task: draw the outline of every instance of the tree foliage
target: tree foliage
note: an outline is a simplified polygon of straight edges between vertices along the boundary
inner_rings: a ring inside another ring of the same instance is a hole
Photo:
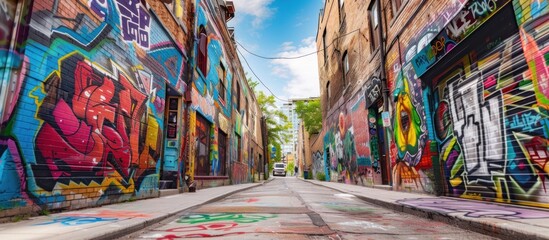
[[[288,119],[286,115],[276,106],[276,101],[273,95],[267,95],[262,91],[256,90],[255,87],[259,84],[248,77],[248,83],[250,87],[254,90],[258,104],[263,114],[266,119],[267,131],[267,135],[269,150],[269,157],[270,157],[273,145],[276,148],[275,161],[280,161],[281,157],[281,144],[290,140],[290,136],[287,130],[291,129],[291,123]]]
[[[320,102],[318,98],[313,100],[309,100],[297,101],[295,110],[299,118],[303,120],[305,129],[312,134],[319,133],[322,128],[322,116]]]

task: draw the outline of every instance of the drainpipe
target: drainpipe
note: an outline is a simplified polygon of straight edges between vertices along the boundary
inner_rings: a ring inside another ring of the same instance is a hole
[[[381,16],[383,12],[381,6],[381,0],[377,0],[376,4],[378,12],[377,16],[377,20],[379,25],[378,30],[378,34],[380,38],[380,69],[381,67],[380,76],[382,88],[383,106],[383,112],[389,112],[389,91],[388,87],[386,74],[385,69],[386,60],[385,45],[385,39],[383,35],[383,24]],[[387,171],[387,175],[389,179],[389,185],[393,186],[391,172],[392,167],[391,164],[389,150],[390,152],[390,127],[383,126],[384,133],[384,141],[386,146],[384,147],[385,151],[385,160],[388,166]]]

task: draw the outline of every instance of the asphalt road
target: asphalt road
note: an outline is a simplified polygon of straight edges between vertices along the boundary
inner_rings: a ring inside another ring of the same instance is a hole
[[[493,239],[494,238],[451,226],[447,224],[385,209],[365,202],[351,195],[338,192],[334,190],[311,184],[292,177],[278,177],[262,186],[243,191],[216,202],[210,203],[187,211],[177,216],[120,239],[186,239],[193,238],[226,239],[360,239]]]

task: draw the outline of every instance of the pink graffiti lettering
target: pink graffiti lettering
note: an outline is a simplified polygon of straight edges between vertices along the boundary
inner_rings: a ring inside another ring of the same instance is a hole
[[[232,230],[239,227],[237,223],[223,222],[216,222],[214,223],[202,224],[168,229],[167,232],[182,233],[187,233],[183,235],[176,235],[172,234],[164,236],[158,239],[163,239],[170,240],[168,239],[187,238],[193,238],[216,237],[222,237],[232,235],[236,235],[245,234],[245,232],[228,232]],[[216,233],[218,232],[227,232],[225,233]]]

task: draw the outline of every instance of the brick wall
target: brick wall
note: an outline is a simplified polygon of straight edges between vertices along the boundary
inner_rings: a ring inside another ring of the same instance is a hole
[[[166,89],[166,84],[177,90],[184,90],[183,74],[186,63],[184,55],[187,40],[167,18],[158,19],[148,6],[135,1],[133,6],[126,1],[100,1],[68,0],[64,1],[34,1],[27,15],[31,16],[29,36],[24,40],[26,45],[22,52],[23,66],[19,76],[21,84],[17,86],[20,93],[13,112],[2,126],[0,133],[0,159],[3,174],[0,192],[0,207],[11,209],[19,209],[34,206],[50,209],[71,209],[94,206],[133,199],[157,196],[159,171],[156,167],[160,159]],[[167,11],[155,3],[154,10],[156,14],[166,15]],[[177,42],[170,36],[179,36]]]

